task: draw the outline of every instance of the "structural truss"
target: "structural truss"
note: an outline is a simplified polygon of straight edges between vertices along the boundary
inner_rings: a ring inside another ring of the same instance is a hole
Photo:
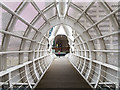
[[[118,2],[112,2],[101,0],[96,0],[87,2],[83,2],[80,0],[53,0],[49,1],[29,0],[21,0],[18,2],[13,0],[9,2],[4,0],[1,0],[0,3],[0,44],[0,88],[8,88],[6,89],[15,88],[24,88],[22,87],[31,88],[35,88],[36,84],[40,81],[51,64],[55,56],[51,51],[52,49],[48,47],[49,43],[51,46],[49,38],[49,31],[55,26],[57,31],[61,25],[62,25],[65,30],[66,31],[70,46],[70,53],[66,55],[69,60],[76,69],[83,77],[89,84],[93,88],[101,88],[106,87],[110,89],[115,88],[119,88],[120,79],[119,66],[120,66],[119,61],[119,44],[120,32],[119,28],[120,24],[119,13],[120,8]],[[68,26],[72,28],[72,34],[73,40],[69,36],[69,30]],[[55,36],[57,32],[53,34]]]

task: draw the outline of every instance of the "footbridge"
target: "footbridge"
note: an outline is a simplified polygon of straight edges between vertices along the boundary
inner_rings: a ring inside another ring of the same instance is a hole
[[[16,90],[26,89],[59,88],[79,88],[77,89],[83,88],[103,90],[114,90],[119,89],[120,83],[120,55],[119,57],[120,49],[120,41],[120,29],[119,31],[120,22],[119,13],[120,9],[118,0],[114,0],[114,2],[111,0],[49,0],[0,0],[0,90],[7,90],[11,89]],[[59,56],[62,54],[66,55]],[[57,52],[57,56],[55,55]]]

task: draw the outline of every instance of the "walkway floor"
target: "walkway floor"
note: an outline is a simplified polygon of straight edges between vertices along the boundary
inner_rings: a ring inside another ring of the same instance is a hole
[[[68,58],[62,57],[58,58],[56,58],[53,62],[51,66],[50,66],[48,70],[45,74],[41,80],[38,84],[36,88],[90,88],[90,86],[88,84],[77,71],[67,59]]]

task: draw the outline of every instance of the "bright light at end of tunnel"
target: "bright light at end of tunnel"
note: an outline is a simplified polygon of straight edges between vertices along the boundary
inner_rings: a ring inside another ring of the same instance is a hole
[[[56,35],[66,35],[66,33],[62,25],[61,25]]]

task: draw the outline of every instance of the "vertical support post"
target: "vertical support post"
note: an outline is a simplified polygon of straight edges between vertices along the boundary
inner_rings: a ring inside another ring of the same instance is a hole
[[[117,72],[118,76],[117,74],[118,78],[118,81],[116,87],[117,89],[115,90],[119,90],[120,88],[120,51],[119,53],[120,49],[120,33],[118,33],[118,74]],[[120,8],[120,1],[118,3],[118,8]],[[120,19],[119,15],[118,17],[117,19],[119,20],[118,22],[120,22]],[[118,26],[118,31],[120,31],[120,26]],[[118,11],[118,16],[120,13],[120,9]]]
[[[26,64],[25,66],[25,73],[27,80],[28,83],[30,87],[31,89],[32,87],[30,83],[28,75],[28,71],[26,70],[28,70]],[[29,67],[28,66],[28,68],[29,68]]]
[[[34,72],[37,78],[38,81],[39,79],[38,73],[36,69],[37,67],[34,60],[35,56],[35,51],[33,51],[33,64]]]
[[[2,55],[0,55],[0,71],[2,71],[2,64],[3,66],[2,61]]]
[[[13,86],[11,80],[11,71],[9,74],[9,84],[10,90],[13,90]]]

